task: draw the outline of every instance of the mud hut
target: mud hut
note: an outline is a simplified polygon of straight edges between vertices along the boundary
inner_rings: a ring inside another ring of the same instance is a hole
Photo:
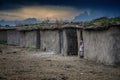
[[[78,55],[78,40],[77,36],[78,38],[77,31],[81,28],[79,28],[75,26],[58,26],[54,25],[46,26],[34,25],[30,25],[32,26],[27,26],[16,28],[15,30],[11,30],[7,31],[8,37],[8,44],[21,46],[22,47],[33,47],[38,48],[42,51],[50,52],[58,54],[61,54],[65,56],[68,55]]]
[[[15,29],[11,30],[7,30],[7,35],[8,35],[7,39],[7,43],[10,45],[14,45],[22,47],[31,47],[36,48],[37,46],[37,31],[36,30],[32,30],[20,29]]]
[[[84,56],[86,59],[95,61],[106,64],[107,65],[111,65],[120,64],[120,35],[119,37],[120,33],[120,27],[118,24],[117,26],[103,27],[88,27],[84,29],[86,30],[83,30],[83,34],[84,48]]]
[[[77,29],[79,28],[75,27],[67,26],[62,27],[64,26],[59,27],[55,26],[54,27],[52,26],[53,27],[48,27],[40,28],[40,43],[39,41],[40,45],[40,50],[45,51],[51,52],[63,55],[65,56],[70,55],[78,55],[78,48],[77,33]]]

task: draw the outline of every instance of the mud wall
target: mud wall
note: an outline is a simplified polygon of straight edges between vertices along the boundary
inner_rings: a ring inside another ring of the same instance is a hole
[[[23,47],[31,47],[36,48],[37,40],[37,35],[36,31],[23,31],[21,32],[20,33],[20,46]]]
[[[120,65],[120,28],[118,27],[114,27],[116,28],[112,28],[110,29],[112,33],[111,32],[111,36],[113,37],[114,40],[113,43],[112,47],[113,46],[111,51],[114,57],[114,64],[119,65]]]
[[[87,30],[83,31],[84,48],[84,54],[85,58],[91,60],[106,64],[107,65],[114,65],[117,61],[117,63],[120,62],[120,38],[119,33],[120,35],[120,30],[115,28],[111,28],[108,30],[101,30],[103,31],[95,30]]]
[[[63,56],[67,56],[68,55],[67,50],[68,50],[68,46],[66,45],[68,45],[67,41],[67,37],[66,32],[64,29],[62,32],[63,33],[59,35],[63,35],[61,37],[61,42],[62,40],[61,45],[62,45],[61,48],[61,53]]]
[[[19,45],[20,43],[20,32],[16,30],[8,30],[7,33],[7,43],[10,45]]]
[[[40,39],[41,37],[40,41],[41,45],[40,43],[40,48],[42,51],[53,52],[58,54],[59,52],[60,54],[60,45],[59,32],[58,30],[44,30],[40,31]]]
[[[7,31],[5,30],[0,30],[0,40],[7,41]]]

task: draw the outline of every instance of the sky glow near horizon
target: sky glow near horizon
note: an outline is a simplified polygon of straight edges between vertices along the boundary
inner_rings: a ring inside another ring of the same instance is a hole
[[[39,20],[43,20],[47,19],[54,20],[75,20],[77,21],[88,20],[104,16],[111,17],[113,17],[120,16],[120,4],[119,6],[120,1],[118,0],[85,0],[52,0],[0,0],[0,20],[4,19],[5,20],[11,21],[18,20],[23,20],[27,18],[35,18]]]

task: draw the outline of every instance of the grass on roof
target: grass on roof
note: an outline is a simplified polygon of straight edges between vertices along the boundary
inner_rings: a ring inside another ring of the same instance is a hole
[[[120,17],[111,18],[105,17],[100,17],[102,18],[98,18],[91,21],[85,22],[82,24],[86,27],[87,26],[107,26],[114,25],[118,25],[119,22],[120,24]]]

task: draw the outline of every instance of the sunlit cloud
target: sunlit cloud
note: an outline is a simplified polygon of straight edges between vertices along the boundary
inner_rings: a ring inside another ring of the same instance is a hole
[[[58,19],[63,20],[72,20],[77,16],[85,12],[87,10],[79,10],[72,7],[68,7],[54,6],[33,6],[31,7],[23,7],[19,9],[15,10],[7,11],[0,11],[0,19],[11,20],[22,20],[28,18],[37,18],[39,20],[44,20],[48,18],[48,19],[53,20],[57,20],[55,19],[60,20]]]

